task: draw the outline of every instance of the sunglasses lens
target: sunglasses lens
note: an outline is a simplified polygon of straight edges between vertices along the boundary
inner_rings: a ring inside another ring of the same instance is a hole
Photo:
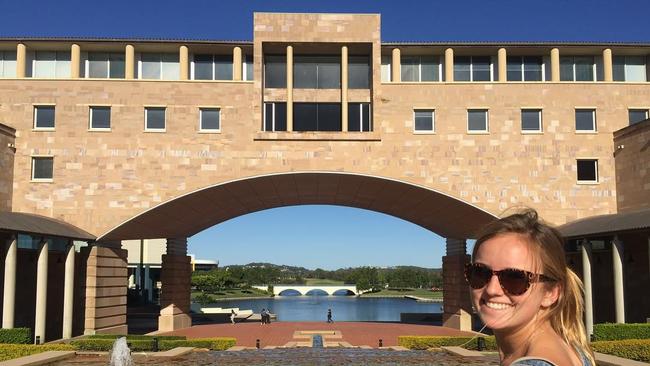
[[[487,267],[475,264],[472,264],[467,267],[467,280],[470,286],[475,289],[479,289],[484,287],[490,280],[492,276],[492,271]]]
[[[512,269],[505,269],[499,273],[499,279],[500,283],[507,292],[513,295],[520,295],[526,292],[529,286],[529,280],[527,275],[524,271],[520,270]]]

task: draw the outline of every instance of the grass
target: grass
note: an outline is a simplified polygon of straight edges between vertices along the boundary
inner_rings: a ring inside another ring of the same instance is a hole
[[[270,295],[265,291],[253,288],[247,289],[238,289],[236,288],[232,289],[228,289],[215,293],[207,294],[215,300],[223,300],[233,298],[261,297],[269,297]],[[193,291],[191,294],[191,298],[193,299],[201,293],[200,291]]]
[[[444,294],[440,291],[431,291],[427,289],[383,289],[377,292],[369,293],[362,294],[361,297],[401,297],[406,295],[420,297],[430,299],[442,299]]]
[[[327,279],[309,278],[305,278],[305,285],[312,286],[322,285],[325,286],[337,286],[344,285],[344,282],[335,280]]]

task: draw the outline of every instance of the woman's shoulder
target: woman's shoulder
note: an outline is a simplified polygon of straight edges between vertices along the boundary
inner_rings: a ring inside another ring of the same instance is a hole
[[[512,363],[511,362],[511,366],[556,366],[556,364],[547,359],[535,357],[523,357],[516,360]]]

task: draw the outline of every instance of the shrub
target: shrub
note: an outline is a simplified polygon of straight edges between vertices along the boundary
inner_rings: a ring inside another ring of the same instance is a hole
[[[127,337],[127,341],[134,340],[153,340],[153,338],[157,338],[160,340],[164,339],[169,340],[185,340],[187,336],[161,336],[139,335],[123,335],[101,334],[94,335],[90,335],[85,337],[84,339],[110,339],[114,340],[121,337]]]
[[[621,324],[606,323],[602,324],[594,324],[593,331],[594,341],[624,340],[625,339],[650,339],[650,323],[639,323]]]
[[[650,339],[626,339],[628,340],[606,341],[598,341],[590,343],[594,351],[643,362],[650,362]]]
[[[160,350],[165,350],[172,349],[176,347],[186,347],[205,348],[213,350],[225,350],[235,345],[237,340],[234,338],[195,338],[197,339],[179,340],[162,340],[159,345]]]
[[[110,351],[112,348],[114,343],[114,339],[93,339],[85,338],[83,339],[79,339],[73,340],[69,343],[76,349],[82,351]],[[152,340],[148,340],[138,339],[134,340],[127,338],[127,342],[131,351],[150,351],[152,348]]]
[[[32,343],[31,332],[30,328],[18,328],[6,329],[2,328],[4,329],[0,329],[0,343],[19,344],[28,344]]]
[[[424,350],[431,348],[436,348],[444,346],[461,346],[467,349],[477,349],[477,339],[473,339],[472,337],[457,337],[435,336],[398,336],[398,345],[402,346],[409,349]],[[496,350],[496,342],[493,336],[485,336],[486,350]]]
[[[50,351],[74,351],[74,347],[70,345],[62,344],[35,345],[27,344],[0,344],[0,362],[43,352]]]
[[[184,336],[160,336],[158,346],[160,351],[172,349],[176,347],[186,347],[205,348],[213,350],[224,350],[236,345],[236,338],[205,338],[191,339],[187,340]],[[108,335],[97,335],[101,337],[94,336],[71,341],[70,343],[75,349],[83,351],[110,351],[117,336],[113,336],[113,338],[100,338],[103,337],[108,337]],[[127,342],[131,351],[153,351],[153,340],[154,336],[127,336]]]

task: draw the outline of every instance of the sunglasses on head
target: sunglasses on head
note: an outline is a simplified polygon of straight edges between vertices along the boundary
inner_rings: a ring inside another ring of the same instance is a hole
[[[525,293],[529,288],[531,283],[538,282],[554,282],[555,280],[542,274],[537,274],[520,269],[508,268],[496,271],[485,265],[480,263],[468,263],[465,268],[465,278],[472,289],[480,289],[486,286],[491,279],[493,275],[497,275],[501,288],[507,293],[513,295],[520,295]]]

